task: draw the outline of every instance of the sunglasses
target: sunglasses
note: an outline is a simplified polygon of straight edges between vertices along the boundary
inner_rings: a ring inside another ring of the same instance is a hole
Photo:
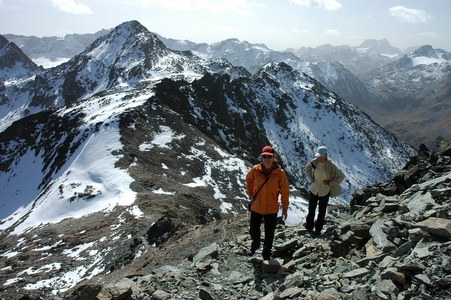
[[[262,155],[263,160],[264,159],[268,159],[274,157],[271,155]]]

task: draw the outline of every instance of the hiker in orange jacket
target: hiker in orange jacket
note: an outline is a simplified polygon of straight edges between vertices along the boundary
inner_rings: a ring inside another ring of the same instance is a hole
[[[246,176],[247,193],[251,200],[250,207],[251,214],[250,221],[250,234],[252,241],[251,247],[249,255],[253,255],[260,246],[261,236],[260,226],[263,218],[264,222],[265,235],[262,255],[264,260],[270,260],[275,231],[277,224],[277,216],[279,209],[279,195],[282,203],[282,220],[285,221],[289,204],[289,184],[284,170],[278,165],[275,157],[273,148],[270,146],[264,146],[260,155],[261,162],[253,167]]]

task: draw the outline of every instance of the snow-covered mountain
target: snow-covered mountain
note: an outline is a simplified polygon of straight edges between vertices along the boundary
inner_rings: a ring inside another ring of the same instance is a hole
[[[342,98],[358,106],[373,117],[371,105],[371,98],[364,84],[356,75],[389,62],[399,56],[400,51],[394,48],[385,40],[366,40],[358,47],[351,47],[347,46],[335,47],[328,45],[315,48],[303,48],[284,52],[274,51],[261,44],[253,44],[235,39],[230,39],[209,45],[205,43],[196,43],[186,40],[177,40],[163,37],[157,34],[157,36],[169,49],[179,51],[190,51],[195,55],[205,59],[226,59],[234,65],[242,67],[254,74],[266,64],[274,62],[285,62],[299,71],[303,72],[316,79],[330,90],[335,92]],[[72,46],[74,37],[85,42],[92,40],[95,35],[100,35],[103,31],[92,35],[71,35],[48,44],[53,46],[46,49],[50,53],[48,59],[54,59],[54,53],[59,53],[64,56],[66,61],[82,51],[79,42],[77,47]],[[23,49],[30,53],[36,52],[33,57],[45,57],[45,53],[40,49],[44,47],[33,37],[11,36],[15,41],[21,44]],[[296,53],[303,58],[297,57],[292,53]],[[405,140],[414,144],[410,139]],[[406,138],[402,133],[401,137]]]
[[[36,236],[45,237],[45,243],[49,249],[72,245],[79,245],[60,257],[62,264],[49,266],[58,277],[46,278],[44,274],[25,283],[14,280],[28,272],[24,265],[16,268],[5,286],[61,292],[83,280],[127,265],[140,255],[141,244],[156,248],[184,224],[201,224],[245,211],[247,200],[244,175],[255,162],[262,146],[269,143],[275,147],[281,164],[287,170],[293,190],[288,224],[300,224],[305,206],[303,191],[308,185],[303,167],[314,154],[319,145],[328,146],[331,158],[346,174],[341,201],[348,201],[355,189],[387,179],[403,167],[413,153],[413,149],[376,124],[356,107],[339,97],[313,78],[284,62],[269,63],[252,75],[227,61],[205,59],[188,52],[175,51],[168,48],[156,36],[134,20],[119,25],[67,62],[29,77],[5,81],[0,96],[3,100],[0,104],[0,237],[9,240],[0,246],[1,260],[16,256],[8,247],[15,243],[38,243]],[[71,255],[95,246],[89,258],[71,263]]]
[[[160,40],[137,22],[128,22],[117,27],[107,35],[98,39],[83,52],[64,64],[39,74],[35,79],[8,86],[4,94],[11,100],[4,106],[10,110],[2,115],[3,151],[9,159],[4,163],[3,182],[9,186],[3,190],[8,192],[8,203],[30,203],[40,197],[52,182],[60,180],[65,166],[88,140],[102,128],[102,124],[109,124],[125,110],[141,105],[148,99],[157,99],[159,104],[167,106],[212,139],[216,140],[222,148],[233,153],[241,152],[241,158],[251,160],[264,142],[270,142],[278,149],[282,161],[299,188],[307,186],[302,182],[303,167],[319,144],[326,144],[348,176],[345,196],[349,196],[356,187],[371,183],[389,176],[402,166],[403,160],[393,163],[389,157],[400,156],[407,160],[410,149],[375,124],[356,108],[330,93],[316,81],[283,63],[269,64],[252,77],[244,76],[239,70],[223,61],[208,61],[184,52],[175,52],[166,48]],[[34,194],[26,199],[20,191],[21,179],[16,173],[16,166],[21,162],[30,163],[21,156],[37,145],[45,149],[36,149],[31,153],[39,153],[46,158],[43,162],[33,161],[43,177],[33,185]],[[385,146],[381,148],[371,147],[380,138]],[[16,107],[16,99],[25,99],[27,95],[29,100]],[[13,134],[26,126],[25,136]],[[41,120],[52,120],[49,129]],[[63,132],[52,133],[52,128],[59,128]],[[67,133],[68,128],[72,128],[71,135]],[[10,182],[17,179],[16,186]],[[40,135],[48,130],[48,134]]]
[[[341,64],[337,62],[333,63],[325,62],[318,62],[314,63],[310,63],[302,70],[320,82],[330,90],[338,94],[341,98],[345,99],[351,103],[356,105],[361,109],[366,108],[370,99],[368,91],[366,87],[362,81],[350,71]]]
[[[367,74],[362,75],[361,77],[372,96],[372,104],[369,108],[375,112],[371,116],[386,128],[394,132],[405,140],[409,140],[414,147],[422,143],[433,145],[436,138],[440,136],[451,139],[451,89],[451,53],[426,45],[390,64],[384,66]]]
[[[330,90],[335,92],[342,98],[364,109],[368,107],[366,102],[370,100],[365,86],[356,76],[340,63],[335,61],[331,57],[330,62],[318,61],[321,55],[310,54],[316,58],[308,61],[302,59],[310,60],[308,56],[301,59],[289,51],[283,52],[271,50],[263,44],[254,44],[236,39],[230,39],[209,45],[205,43],[195,43],[188,40],[176,40],[155,34],[169,49],[183,52],[190,51],[195,55],[207,60],[215,59],[219,60],[226,59],[234,65],[242,67],[254,74],[268,63],[277,62],[285,62],[299,71],[303,72],[316,79]],[[21,44],[26,53],[32,53],[32,57],[46,57],[49,61],[58,57],[65,57],[65,62],[82,51],[80,42],[74,44],[73,40],[86,42],[96,37],[108,31],[104,30],[93,35],[68,35],[63,39],[49,38],[54,42],[45,44],[47,48],[35,37],[28,37],[9,35],[15,42]],[[386,41],[366,40],[359,49],[359,55],[377,56],[381,53],[388,53],[397,52]],[[366,69],[369,58],[362,58],[355,67],[361,70]],[[46,49],[50,53],[46,56],[42,49]],[[319,47],[318,54],[322,53],[321,49],[329,46]],[[58,52],[60,56],[53,54]]]
[[[433,49],[431,45],[426,45],[390,64],[388,64],[364,76],[365,84],[375,93],[382,97],[382,99],[398,98],[413,99],[426,97],[424,88],[439,81],[449,74],[451,58],[451,53],[445,51],[440,49]]]
[[[231,39],[210,45],[206,44],[198,44],[188,41],[184,41],[162,38],[162,40],[169,48],[178,50],[191,51],[196,55],[208,59],[225,59],[237,66],[242,66],[254,74],[267,64],[275,62],[283,62],[291,66],[298,71],[303,72],[319,81],[330,90],[335,92],[342,98],[347,100],[355,105],[365,107],[365,102],[369,100],[368,92],[360,79],[338,62],[325,62],[319,61],[309,62],[295,56],[290,52],[283,52],[271,50],[262,44],[252,44],[246,41],[242,42],[237,39]]]
[[[234,65],[242,67],[254,74],[267,63],[278,62],[284,62],[316,79],[329,89],[344,99],[356,105],[385,127],[410,144],[416,147],[421,143],[426,143],[430,148],[435,149],[435,138],[441,135],[450,138],[442,128],[447,125],[442,116],[438,116],[439,126],[429,126],[427,131],[418,137],[414,132],[423,131],[425,124],[421,122],[412,122],[408,120],[418,118],[410,111],[406,111],[400,116],[394,105],[385,105],[381,108],[379,98],[390,97],[398,99],[398,94],[411,93],[416,89],[380,88],[372,88],[371,84],[363,84],[362,79],[366,82],[373,80],[377,81],[378,71],[370,72],[398,60],[402,71],[402,66],[407,67],[427,62],[420,58],[428,57],[427,64],[435,61],[434,55],[424,54],[414,61],[409,58],[401,58],[402,52],[392,46],[385,40],[366,40],[358,47],[325,45],[314,48],[289,49],[284,52],[271,50],[262,44],[253,44],[235,39],[230,39],[210,45],[203,43],[196,43],[186,40],[177,40],[156,35],[170,49],[180,51],[190,51],[195,55],[205,59],[226,59]],[[50,38],[49,43],[44,43],[45,38],[28,37],[9,35],[27,53],[37,62],[36,57],[43,59],[54,60],[53,65],[59,64],[54,57],[59,57],[60,62],[68,60],[83,50],[83,46],[96,37],[109,31],[105,30],[92,35],[68,35],[62,39]],[[445,94],[449,79],[445,77],[440,80],[439,87],[427,92],[427,98],[433,98],[429,102],[434,103],[437,97],[442,104],[447,102],[442,100]],[[437,110],[430,110],[427,113],[433,121]],[[386,109],[395,109],[387,113]],[[384,95],[378,96],[379,91]],[[404,118],[403,115],[408,116],[409,119]],[[53,53],[62,54],[58,56]],[[429,136],[425,141],[425,136]]]
[[[194,78],[209,70],[213,72],[224,70],[233,76],[237,76],[242,72],[221,60],[213,61],[204,61],[188,52],[183,53],[169,50],[157,37],[137,22],[129,22],[97,40],[81,53],[62,65],[46,70],[32,78],[24,78],[20,83],[7,85],[3,94],[5,98],[4,110],[0,108],[0,117],[4,119],[0,129],[4,129],[12,122],[32,112],[37,112],[43,109],[55,109],[65,106],[69,106],[99,93],[128,90],[139,85],[145,86],[157,80],[170,76]],[[129,39],[130,35],[134,35],[135,39]]]
[[[13,210],[2,210],[3,218],[17,208],[35,198],[55,177],[67,161],[73,159],[72,154],[95,132],[99,130],[99,124],[110,118],[115,118],[131,106],[141,105],[152,92],[150,90],[157,81],[171,76],[192,80],[208,70],[212,72],[226,72],[232,76],[239,76],[239,71],[224,62],[218,61],[202,61],[193,55],[170,51],[160,41],[137,22],[128,22],[118,27],[108,35],[99,39],[82,53],[63,65],[41,73],[36,78],[8,85],[2,96],[7,100],[1,108],[2,128],[6,143],[11,139],[17,139],[18,143],[13,146],[13,152],[21,148],[19,157],[27,152],[29,147],[44,147],[43,151],[44,161],[32,161],[38,164],[37,169],[41,176],[33,177],[37,180],[30,187],[34,191],[31,197],[24,197],[23,193],[30,192],[20,188],[22,181],[15,175],[15,171],[8,166],[16,159],[12,158],[3,162],[11,173],[0,181],[5,185],[2,207],[14,203],[10,197],[18,199]],[[17,157],[16,165],[24,161],[27,169],[29,161],[23,158]],[[115,102],[116,97],[131,98],[135,100]],[[6,155],[11,149],[3,143],[2,152]],[[12,178],[17,178],[16,187],[11,182]],[[39,137],[46,131],[43,142]],[[87,115],[89,119],[81,120]],[[28,129],[23,132],[22,128]]]

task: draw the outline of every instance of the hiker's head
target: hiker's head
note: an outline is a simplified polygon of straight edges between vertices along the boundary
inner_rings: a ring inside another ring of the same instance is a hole
[[[270,146],[264,146],[262,150],[260,156],[262,162],[265,167],[268,168],[272,167],[275,157],[274,149]]]
[[[321,162],[323,162],[327,160],[328,152],[326,147],[322,146],[319,146],[315,155],[316,158]]]

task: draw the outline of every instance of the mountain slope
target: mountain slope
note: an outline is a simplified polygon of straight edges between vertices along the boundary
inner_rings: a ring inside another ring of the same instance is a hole
[[[279,152],[280,158],[298,188],[305,188],[307,183],[300,180],[305,176],[303,167],[319,144],[326,144],[347,175],[343,196],[345,200],[355,188],[384,178],[397,170],[408,157],[410,149],[394,139],[356,109],[330,94],[317,82],[284,64],[269,65],[252,78],[247,77],[224,62],[208,62],[188,54],[171,51],[137,22],[126,22],[95,42],[82,53],[63,65],[47,71],[31,83],[19,86],[18,92],[33,94],[27,107],[40,111],[50,108],[64,107],[57,114],[64,120],[81,120],[72,125],[74,131],[67,135],[68,126],[59,126],[57,135],[39,135],[47,128],[39,114],[34,116],[37,120],[34,129],[27,129],[29,143],[21,143],[19,138],[10,133],[25,125],[20,121],[3,134],[3,153],[10,158],[2,163],[4,183],[9,182],[14,178],[19,179],[8,190],[8,197],[22,199],[8,203],[32,203],[44,198],[54,199],[69,196],[53,194],[49,196],[42,194],[54,180],[64,187],[62,175],[71,169],[69,163],[75,160],[75,155],[101,128],[117,122],[117,118],[126,110],[143,104],[146,98],[152,98],[154,85],[156,103],[167,106],[232,153],[239,153],[242,158],[252,161],[262,144],[272,143]],[[43,152],[45,156],[43,163],[36,163],[35,169],[41,170],[42,178],[35,181],[27,192],[33,191],[24,202],[22,192],[18,193],[21,178],[12,167],[27,160],[11,153],[27,153],[27,148],[37,145],[45,145],[36,148],[35,153]],[[176,79],[183,75],[190,80],[177,83],[167,79],[158,83],[161,77],[168,76]],[[90,195],[102,190],[87,182],[80,187],[91,191]],[[384,147],[375,149],[371,147],[379,138]],[[208,70],[225,75],[203,75]],[[390,158],[400,155],[401,159],[394,164]],[[15,217],[7,224],[12,224],[21,217]],[[66,123],[57,119],[56,124]],[[95,180],[96,175],[87,181]],[[78,189],[75,193],[84,193]]]
[[[342,98],[357,106],[362,110],[365,110],[371,102],[369,93],[365,85],[360,79],[338,62],[333,63],[321,62],[310,63],[308,68],[312,71],[305,70],[305,72],[320,82],[330,90],[335,92]]]
[[[99,39],[85,51],[68,62],[56,68],[44,72],[34,80],[24,84],[12,85],[4,93],[10,101],[4,105],[5,115],[2,119],[2,152],[5,158],[2,162],[2,182],[5,186],[2,207],[6,206],[5,202],[18,204],[15,208],[3,209],[3,218],[22,205],[24,207],[44,191],[67,170],[71,170],[70,162],[74,160],[90,139],[97,135],[103,124],[116,123],[120,114],[131,107],[143,104],[152,85],[163,77],[175,76],[179,78],[200,76],[207,68],[220,72],[227,72],[236,77],[241,72],[222,61],[204,62],[191,55],[170,51],[164,45],[137,22],[127,22],[117,27],[111,34]],[[20,189],[22,181],[18,165],[36,170],[37,174],[27,189]],[[30,158],[31,166],[27,152],[32,156],[42,152],[43,158]],[[88,177],[88,181],[97,179]],[[83,193],[77,189],[74,193]],[[16,99],[23,99],[18,104]],[[27,114],[28,118],[20,118]],[[90,188],[94,185],[87,183]],[[18,141],[11,145],[13,140]],[[16,109],[10,109],[16,105]]]
[[[227,77],[207,76],[188,85],[177,86],[177,84],[162,82],[168,86],[161,90],[161,86],[157,87],[156,99],[171,99],[168,104],[174,110],[184,110],[188,112],[188,121],[208,131],[214,136],[225,141],[225,145],[233,152],[239,151],[228,145],[247,145],[255,154],[262,143],[258,136],[266,137],[277,150],[278,154],[299,188],[306,187],[306,183],[298,185],[305,176],[303,167],[313,155],[316,147],[320,144],[326,145],[330,150],[332,159],[336,160],[347,176],[346,185],[352,190],[351,186],[362,186],[380,177],[386,170],[394,170],[400,166],[393,159],[400,154],[401,161],[409,156],[410,148],[399,142],[353,106],[327,91],[320,83],[285,64],[281,63],[268,65],[251,78],[241,78],[231,81]],[[371,145],[384,145],[377,148]]]
[[[372,95],[373,104],[369,107],[373,112],[372,117],[379,123],[405,140],[409,141],[414,146],[424,143],[434,149],[436,137],[441,136],[451,140],[451,120],[449,116],[451,112],[451,95],[449,87],[451,82],[451,54],[443,50],[434,49],[430,46],[422,46],[412,53],[403,57],[397,61],[362,77],[365,84]]]
[[[263,144],[271,143],[276,149],[282,162],[297,188],[307,188],[303,167],[313,155],[316,147],[322,144],[328,146],[332,157],[348,176],[343,186],[343,199],[347,199],[355,188],[386,178],[402,166],[412,150],[378,126],[356,108],[329,92],[318,82],[283,63],[269,65],[251,77],[222,61],[204,61],[195,56],[169,50],[157,38],[138,23],[133,21],[123,24],[95,42],[82,53],[63,65],[47,71],[30,83],[15,88],[17,94],[32,94],[31,100],[26,106],[39,112],[13,124],[9,115],[2,119],[13,125],[2,132],[2,153],[7,160],[2,161],[2,176],[8,196],[2,206],[19,203],[16,207],[31,205],[7,222],[12,225],[39,202],[54,201],[59,198],[73,199],[63,191],[71,191],[77,195],[85,190],[90,191],[87,196],[104,195],[108,188],[96,185],[99,171],[92,172],[76,190],[67,187],[75,184],[64,178],[66,172],[83,167],[71,166],[83,152],[91,139],[118,129],[116,124],[123,113],[148,102],[156,107],[163,106],[180,115],[182,120],[192,125],[224,149],[248,161],[253,161]],[[29,167],[30,159],[38,175],[24,196],[20,186],[22,181],[18,166]],[[239,179],[233,193],[242,200],[230,206],[231,211],[241,208],[245,199]],[[218,199],[232,198],[213,181],[207,185],[214,189]],[[154,125],[150,132],[174,131],[173,125]],[[30,124],[23,136],[13,134],[20,128],[26,127]],[[55,115],[55,120],[43,125],[45,118],[52,120]],[[32,159],[38,152],[43,159]],[[42,114],[47,109],[61,109]],[[122,167],[127,170],[133,162]],[[175,136],[187,136],[185,132]],[[121,144],[128,147],[125,139]],[[117,143],[115,153],[121,146]],[[15,210],[12,206],[9,213]]]

